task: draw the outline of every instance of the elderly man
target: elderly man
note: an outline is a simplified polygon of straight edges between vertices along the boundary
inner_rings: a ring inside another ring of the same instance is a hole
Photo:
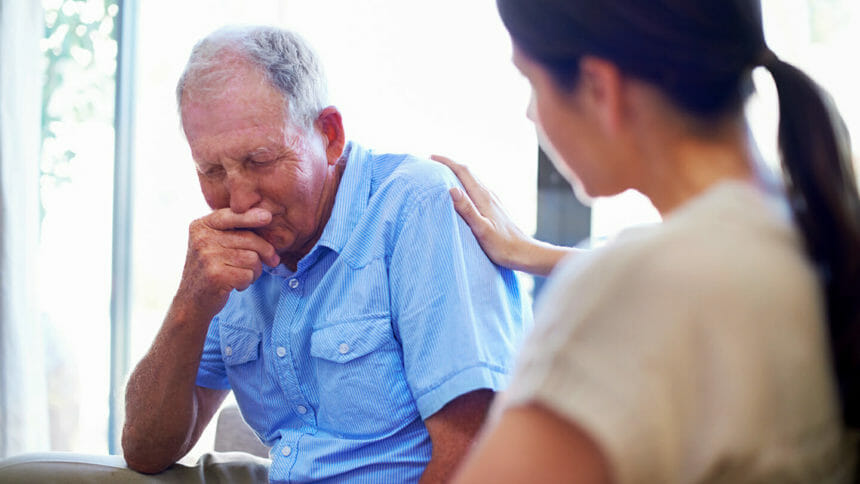
[[[377,154],[346,140],[339,111],[325,104],[324,80],[314,54],[295,34],[272,27],[219,29],[195,46],[177,89],[181,118],[205,199],[213,211],[190,225],[188,251],[180,286],[153,345],[128,380],[123,448],[129,467],[149,474],[161,471],[188,452],[231,389],[245,419],[271,451],[271,481],[439,482],[447,477],[470,446],[495,392],[504,386],[515,348],[531,318],[513,274],[490,263],[453,209],[448,192],[457,182],[443,166],[404,155]]]

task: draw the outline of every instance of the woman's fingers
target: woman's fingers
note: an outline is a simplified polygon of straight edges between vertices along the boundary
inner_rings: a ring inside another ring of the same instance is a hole
[[[481,240],[485,236],[487,231],[490,227],[491,223],[477,208],[469,197],[459,188],[454,187],[449,190],[456,211],[466,222],[470,227],[475,235],[483,245],[485,241]]]
[[[448,167],[458,178],[464,189],[454,187],[449,190],[455,209],[468,225],[483,250],[492,261],[499,265],[539,275],[546,276],[561,259],[569,253],[570,249],[540,242],[524,234],[508,215],[499,199],[476,178],[466,166],[443,156],[434,155],[430,158]]]
[[[441,163],[451,169],[460,181],[468,196],[483,214],[489,208],[492,201],[492,193],[477,179],[466,165],[458,163],[446,157],[439,155],[431,155],[430,158],[435,161]]]

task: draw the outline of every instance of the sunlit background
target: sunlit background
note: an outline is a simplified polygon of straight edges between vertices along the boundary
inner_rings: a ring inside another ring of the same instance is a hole
[[[133,366],[150,344],[180,279],[189,221],[207,213],[177,118],[173,87],[195,40],[226,23],[270,23],[298,30],[316,48],[328,73],[330,99],[343,113],[348,138],[380,151],[409,152],[424,156],[439,152],[466,162],[499,195],[517,222],[527,231],[535,230],[537,150],[535,134],[524,115],[529,88],[510,63],[510,44],[491,0],[417,2],[400,0],[184,0],[135,2],[136,36],[130,50],[133,81],[131,216],[130,329],[126,361]],[[30,375],[46,381],[49,432],[33,450],[69,450],[92,453],[117,452],[116,442],[109,442],[111,351],[111,266],[114,190],[114,112],[118,6],[114,0],[42,0],[45,33],[41,45],[44,65],[40,178],[40,241],[38,249],[38,302],[43,338],[45,375]],[[764,0],[767,40],[778,55],[804,68],[832,94],[855,138],[860,131],[860,66],[853,51],[860,43],[860,3],[855,0]],[[592,210],[591,236],[604,239],[631,225],[659,220],[655,211],[639,194],[628,193],[610,200],[598,200]],[[749,118],[765,159],[776,160],[775,132],[777,111],[774,90],[766,72],[755,73],[759,93],[749,105]],[[189,458],[211,446],[211,432]]]

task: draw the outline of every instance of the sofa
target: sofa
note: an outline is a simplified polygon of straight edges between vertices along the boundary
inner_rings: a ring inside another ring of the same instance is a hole
[[[61,483],[65,484],[102,483],[180,483],[197,482],[206,483],[219,482],[242,483],[267,482],[269,465],[268,448],[263,445],[244,421],[234,404],[220,410],[217,418],[213,451],[204,454],[193,464],[177,463],[161,474],[147,475],[130,470],[121,455],[95,455],[65,452],[40,452],[17,455],[0,461],[0,483]]]

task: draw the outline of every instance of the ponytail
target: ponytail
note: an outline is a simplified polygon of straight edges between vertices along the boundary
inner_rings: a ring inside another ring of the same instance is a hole
[[[850,143],[844,123],[827,95],[803,72],[773,55],[768,48],[760,63],[771,72],[776,85],[779,101],[779,115],[778,140],[788,197],[793,216],[801,231],[807,250],[818,269],[824,286],[834,367],[846,425],[860,428],[860,203],[851,157]]]

